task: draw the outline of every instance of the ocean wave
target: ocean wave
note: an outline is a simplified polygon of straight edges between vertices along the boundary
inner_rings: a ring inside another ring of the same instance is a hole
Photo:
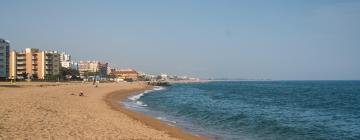
[[[144,94],[146,92],[138,94],[137,95],[131,96],[127,99],[130,99],[132,101],[136,101],[140,99]]]
[[[144,94],[150,93],[150,92],[162,90],[167,89],[164,87],[158,86],[154,86],[152,90],[146,90],[142,93],[132,96],[128,97],[128,99],[135,103],[137,105],[144,107],[149,106],[141,101],[139,101],[140,98],[144,96]]]
[[[149,106],[141,101],[136,101],[135,103],[138,105],[142,106],[143,107]]]
[[[173,123],[171,124],[176,124],[178,122],[170,120],[165,117],[156,117],[156,119],[163,121]]]
[[[153,90],[157,91],[167,89],[165,87],[159,86],[154,86]]]

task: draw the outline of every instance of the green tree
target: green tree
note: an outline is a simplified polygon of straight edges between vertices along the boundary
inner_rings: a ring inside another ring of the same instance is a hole
[[[75,79],[74,78],[79,76],[80,75],[78,71],[73,69],[67,68],[61,68],[60,71],[60,75],[62,80],[64,80],[68,78],[66,77],[71,77],[71,79]]]
[[[123,80],[128,82],[132,82],[135,81],[131,78],[127,78],[127,77]]]
[[[32,75],[32,77],[35,81],[36,80],[38,79],[38,75],[36,73]]]

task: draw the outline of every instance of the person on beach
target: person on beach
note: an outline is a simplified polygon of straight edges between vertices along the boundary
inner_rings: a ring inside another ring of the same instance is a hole
[[[100,82],[98,81],[96,81],[95,86],[97,88]]]
[[[80,91],[79,96],[84,96],[84,95],[83,91]]]

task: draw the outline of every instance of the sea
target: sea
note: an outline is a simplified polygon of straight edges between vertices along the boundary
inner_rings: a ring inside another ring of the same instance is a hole
[[[360,140],[360,81],[219,81],[215,82],[179,84],[174,84],[168,87],[154,87],[154,89],[131,97],[120,104],[134,111],[141,112],[163,121],[169,125],[178,127],[190,133],[220,140]]]

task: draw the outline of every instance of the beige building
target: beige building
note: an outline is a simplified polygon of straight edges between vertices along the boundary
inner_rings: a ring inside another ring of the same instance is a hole
[[[12,50],[10,51],[9,60],[9,79],[16,79],[17,76],[16,71],[16,63],[17,65],[16,60],[16,52]]]
[[[81,78],[85,78],[85,73],[94,73],[99,72],[99,68],[100,62],[98,61],[79,61],[78,64],[78,70]]]
[[[21,52],[17,52],[13,51],[10,54],[10,77],[12,76],[19,79],[35,78],[41,79],[45,79],[47,75],[48,76],[52,76],[59,75],[60,73],[60,61],[59,54],[55,51],[42,51],[38,49],[31,48],[27,48]]]
[[[108,63],[103,63],[99,61],[79,61],[78,64],[78,69],[81,78],[86,78],[86,76],[94,76],[95,73],[99,76],[103,77],[107,75],[108,75]],[[90,74],[91,75],[86,75],[86,73]]]

